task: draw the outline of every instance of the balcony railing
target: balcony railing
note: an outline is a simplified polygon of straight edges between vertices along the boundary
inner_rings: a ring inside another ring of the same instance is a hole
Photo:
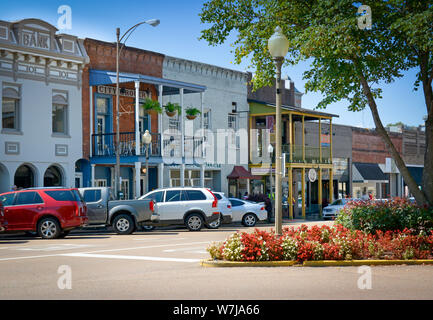
[[[92,134],[93,144],[93,156],[116,156],[116,133],[106,133],[102,134]],[[135,148],[136,141],[135,140],[135,132],[122,132],[118,135],[120,136],[119,143],[120,156],[131,156],[136,155]],[[149,145],[149,156],[160,156],[160,133],[151,133],[152,139],[151,143]],[[142,141],[142,137],[143,133],[140,133],[140,151],[141,155],[146,155],[146,145]]]
[[[164,134],[163,143],[163,156],[166,157],[180,158],[182,156],[181,147],[181,135],[177,134]],[[197,137],[185,136],[184,141],[185,158],[203,158],[203,145],[201,137]]]
[[[161,156],[179,158],[181,157],[181,136],[177,135],[163,134],[163,151],[161,155],[160,144],[161,134],[157,133],[151,133],[152,140],[149,146],[149,156]],[[107,133],[103,134],[92,134],[93,144],[93,156],[116,156],[116,133]],[[199,137],[184,136],[185,158],[203,158],[203,148],[202,139]],[[135,148],[135,132],[121,132],[119,141],[120,156],[132,156],[136,155]],[[143,133],[140,133],[140,154],[145,157],[146,153],[146,146],[142,141],[142,137]]]
[[[305,159],[304,159],[302,146],[298,145],[293,145],[292,163],[320,163],[331,164],[330,147],[321,147],[321,159],[320,156],[320,147],[315,147],[305,146]],[[282,145],[282,151],[286,156],[286,162],[290,162],[290,155],[291,151],[290,149],[290,145]]]

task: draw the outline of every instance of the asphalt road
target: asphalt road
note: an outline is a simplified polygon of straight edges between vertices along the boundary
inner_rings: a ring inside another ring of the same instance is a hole
[[[190,232],[185,229],[166,229],[147,232],[138,232],[128,236],[120,236],[108,231],[76,232],[64,239],[46,240],[16,235],[0,236],[0,299],[219,299],[282,299],[286,300],[301,299],[433,299],[433,266],[397,266],[371,267],[371,289],[359,289],[358,284],[363,274],[358,273],[358,267],[334,267],[312,268],[303,267],[253,268],[207,268],[199,266],[199,261],[209,257],[206,248],[212,241],[221,241],[236,230],[249,231],[241,226],[225,226],[217,230],[204,229],[199,232]]]

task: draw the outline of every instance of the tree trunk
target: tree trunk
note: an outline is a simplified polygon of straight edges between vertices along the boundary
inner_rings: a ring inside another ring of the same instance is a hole
[[[363,74],[361,70],[358,67],[358,76],[360,80],[362,87],[364,93],[367,98],[368,102],[374,121],[376,128],[376,130],[383,140],[395,162],[397,167],[402,175],[405,181],[408,186],[410,191],[415,197],[416,201],[419,205],[423,205],[428,204],[426,197],[423,191],[421,191],[407,168],[402,158],[397,150],[394,145],[383,125],[380,118],[374,98],[371,92],[370,87]],[[357,65],[356,61],[354,65]]]
[[[425,122],[425,142],[426,148],[424,158],[424,164],[422,184],[422,189],[427,199],[429,205],[433,207],[433,92],[432,87],[433,69],[429,71],[428,67],[429,63],[429,52],[424,52],[420,54],[419,59],[420,71],[424,94],[427,112],[427,118]]]

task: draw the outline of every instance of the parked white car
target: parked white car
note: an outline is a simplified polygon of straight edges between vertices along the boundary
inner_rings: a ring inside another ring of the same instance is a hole
[[[337,217],[339,213],[344,207],[346,204],[355,199],[342,198],[344,199],[338,199],[333,202],[329,205],[324,208],[323,207],[322,215],[324,220],[333,219]]]
[[[227,198],[223,192],[217,192],[213,191],[214,196],[215,195],[218,200],[218,209],[220,210],[221,214],[221,215],[220,219],[209,224],[207,227],[211,229],[216,229],[220,227],[221,223],[230,223],[232,220],[232,216],[231,203],[229,199]]]
[[[208,225],[220,219],[220,211],[218,207],[218,200],[214,194],[208,189],[204,188],[187,188],[171,188],[157,189],[142,196],[138,199],[152,199],[156,204],[157,209],[156,211],[159,217],[158,221],[153,221],[146,224],[151,226],[184,225],[191,231],[199,231],[204,225]]]
[[[264,203],[257,203],[246,200],[242,200],[237,198],[229,198],[232,208],[231,207],[232,213],[232,222],[240,221],[244,226],[251,227],[255,226],[258,221],[267,220],[267,213]]]

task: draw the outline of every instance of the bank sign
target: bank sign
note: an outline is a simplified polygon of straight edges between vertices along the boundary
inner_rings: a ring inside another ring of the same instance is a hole
[[[23,31],[22,32],[22,45],[25,46],[35,48],[45,49],[50,50],[50,35],[48,34],[44,34],[39,32]]]

